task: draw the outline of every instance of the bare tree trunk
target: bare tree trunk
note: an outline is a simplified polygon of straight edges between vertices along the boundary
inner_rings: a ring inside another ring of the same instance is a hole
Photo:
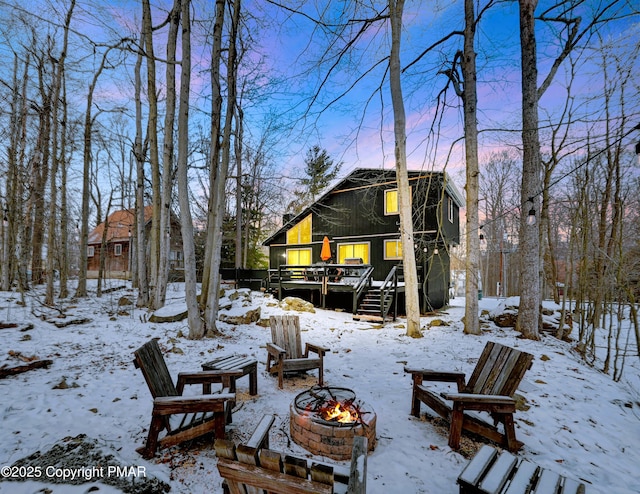
[[[167,60],[166,81],[167,91],[164,130],[163,161],[162,190],[162,205],[160,217],[161,231],[159,246],[158,270],[153,303],[153,308],[157,309],[164,306],[169,273],[169,259],[171,240],[171,204],[173,185],[173,160],[174,146],[173,137],[176,101],[175,83],[176,79],[175,68],[176,44],[178,29],[180,21],[180,0],[175,0],[170,16],[170,29],[167,42]]]
[[[540,290],[541,277],[539,217],[540,213],[541,174],[540,148],[538,130],[538,113],[537,68],[534,12],[538,0],[520,0],[520,18],[522,77],[522,125],[523,161],[520,232],[519,236],[520,262],[520,303],[516,329],[522,333],[524,338],[539,340],[540,310],[541,299]]]
[[[145,224],[144,211],[144,169],[145,155],[142,143],[142,113],[141,90],[141,76],[142,52],[140,51],[137,58],[135,68],[135,95],[136,117],[136,135],[134,145],[134,153],[136,160],[137,181],[136,182],[136,224],[135,238],[132,237],[136,245],[136,254],[138,295],[136,304],[139,308],[148,306],[149,300],[149,293],[146,260]],[[144,32],[142,32],[140,38],[140,45],[144,46]]]
[[[108,257],[108,238],[107,236],[109,228],[109,223],[108,219],[111,211],[112,197],[110,195],[105,218],[104,227],[101,239],[99,262],[99,266],[97,280],[96,296],[101,298],[103,291],[103,282],[105,278],[106,266],[106,261]]]
[[[157,133],[158,106],[157,101],[156,73],[151,12],[149,0],[143,0],[143,21],[144,43],[147,67],[147,96],[149,104],[148,111],[148,128],[147,135],[149,150],[149,157],[151,172],[152,194],[152,218],[149,242],[148,269],[150,282],[154,288],[158,280],[158,266],[160,246],[161,228],[160,222],[161,210],[161,190],[160,167]],[[151,300],[151,305],[156,304]]]
[[[237,83],[237,35],[240,13],[240,0],[234,0],[230,30],[227,67],[227,99],[225,121],[222,138],[221,154],[216,181],[216,186],[212,193],[214,197],[213,222],[212,227],[219,234],[214,237],[214,243],[211,250],[211,262],[209,276],[209,289],[207,296],[205,311],[205,322],[208,334],[213,335],[217,330],[216,323],[218,315],[219,303],[220,268],[221,260],[222,234],[221,236],[225,199],[225,186],[230,164],[230,157],[233,119],[236,102]]]
[[[63,110],[60,151],[61,155],[60,218],[60,284],[59,297],[63,299],[69,297],[68,283],[69,271],[68,226],[67,176],[67,167],[68,163],[67,156],[67,137],[68,107],[66,93],[66,80],[63,78],[63,94],[62,98]]]
[[[204,334],[204,327],[197,298],[195,252],[189,195],[187,166],[188,162],[188,136],[189,96],[191,72],[190,23],[190,0],[182,0],[182,58],[178,134],[178,183],[181,223],[184,255],[185,287],[185,295],[188,312],[189,338],[194,339],[201,339]],[[180,0],[176,0],[176,7],[180,4]]]
[[[75,4],[75,0],[72,0],[65,19],[64,29],[63,44],[60,56],[58,58],[57,66],[52,63],[55,76],[53,87],[52,110],[52,163],[50,187],[50,209],[48,226],[47,249],[48,253],[47,258],[47,282],[45,299],[45,303],[52,306],[54,302],[54,294],[55,262],[57,257],[54,253],[58,251],[56,248],[56,228],[59,218],[57,212],[58,192],[57,177],[60,159],[58,153],[59,120],[58,116],[59,110],[61,89],[65,70],[65,61],[67,52],[69,27]]]
[[[243,259],[242,240],[243,217],[242,204],[242,178],[242,156],[243,122],[243,113],[241,108],[237,108],[237,129],[235,141],[236,180],[236,217],[235,260],[235,265],[236,269],[244,267]]]
[[[465,0],[464,50],[461,65],[464,84],[463,95],[465,139],[466,175],[466,249],[466,298],[464,328],[464,333],[477,335],[481,334],[479,323],[478,304],[478,276],[480,271],[479,260],[479,239],[478,198],[479,178],[477,113],[476,70],[476,60],[474,48],[475,28],[475,16],[473,0]]]
[[[100,66],[98,67],[88,88],[87,99],[87,105],[85,113],[84,126],[83,175],[81,217],[79,273],[78,283],[75,296],[78,297],[87,297],[87,292],[86,282],[87,278],[87,252],[89,220],[89,201],[91,193],[91,172],[93,117],[92,116],[93,96],[98,79],[104,69],[109,53],[113,47],[109,47],[103,55]]]
[[[411,196],[411,190],[409,184],[406,157],[406,119],[400,77],[401,70],[400,61],[400,48],[404,0],[389,0],[391,31],[392,38],[389,68],[391,97],[393,106],[394,120],[396,171],[400,219],[400,230],[403,254],[407,324],[407,335],[416,338],[422,337],[420,330],[420,315],[417,272],[415,256]]]
[[[44,246],[46,218],[45,211],[45,193],[49,175],[51,131],[51,119],[53,88],[47,78],[46,66],[49,57],[49,53],[43,55],[38,61],[37,67],[39,75],[39,87],[41,99],[40,107],[38,108],[39,124],[38,135],[35,152],[31,163],[32,167],[30,194],[28,221],[32,224],[31,247],[31,261],[32,283],[38,285],[44,283],[43,245]]]
[[[207,224],[207,236],[205,248],[205,258],[203,270],[201,298],[200,303],[202,307],[206,307],[210,291],[214,288],[210,287],[213,253],[217,232],[213,227],[215,220],[215,211],[217,203],[216,189],[219,172],[220,134],[222,99],[220,75],[220,68],[222,57],[222,33],[224,22],[224,15],[226,0],[216,0],[215,7],[215,19],[212,38],[211,73],[211,87],[212,97],[209,163],[209,194]]]
[[[11,108],[10,135],[10,142],[8,151],[6,189],[6,194],[4,208],[2,212],[3,235],[2,280],[2,290],[8,292],[16,276],[19,266],[17,259],[18,243],[18,224],[25,226],[23,221],[19,221],[18,216],[22,209],[23,186],[20,178],[26,140],[21,138],[26,126],[26,84],[28,80],[28,68],[31,60],[28,54],[24,66],[24,71],[21,78],[19,74],[19,59],[16,53],[14,60]]]

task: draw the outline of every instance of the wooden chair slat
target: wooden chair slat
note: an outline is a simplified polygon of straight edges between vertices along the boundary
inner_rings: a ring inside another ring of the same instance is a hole
[[[481,490],[488,492],[499,492],[501,488],[505,485],[513,468],[517,462],[517,458],[507,452],[503,452],[493,464],[479,485]]]
[[[260,463],[261,467],[268,470],[279,472],[283,472],[283,463],[282,456],[279,452],[266,449],[262,449],[259,453]]]
[[[304,459],[289,455],[286,455],[284,459],[284,473],[297,477],[302,478],[307,478],[309,470],[308,469],[307,461]]]
[[[325,464],[312,463],[310,470],[310,476],[311,480],[325,484],[333,485],[334,481],[333,467]]]
[[[144,345],[134,352],[136,367],[140,368],[146,381],[153,398],[161,396],[178,396],[179,394],[176,389],[163,357],[156,339],[154,339]]]

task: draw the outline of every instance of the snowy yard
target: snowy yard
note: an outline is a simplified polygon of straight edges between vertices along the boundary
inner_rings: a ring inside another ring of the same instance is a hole
[[[468,459],[447,447],[447,433],[426,419],[410,417],[411,379],[403,370],[405,364],[445,370],[471,371],[487,340],[493,340],[531,353],[536,357],[519,390],[529,408],[516,414],[517,437],[526,444],[519,454],[540,465],[586,483],[588,493],[605,492],[609,494],[640,493],[640,364],[634,356],[627,361],[624,380],[619,383],[581,361],[570,344],[545,335],[541,341],[522,340],[514,330],[489,327],[480,338],[462,334],[463,298],[456,298],[440,316],[422,318],[423,339],[406,338],[403,319],[383,325],[353,321],[349,313],[331,311],[299,312],[304,340],[331,348],[325,359],[325,384],[350,388],[377,413],[377,448],[368,456],[368,493],[418,493],[445,494],[459,492],[455,481]],[[258,358],[258,396],[248,395],[248,377],[238,380],[238,399],[229,436],[237,442],[247,438],[262,414],[277,414],[271,433],[271,448],[304,456],[306,452],[289,439],[289,406],[296,395],[316,382],[315,370],[304,377],[286,379],[283,391],[277,388],[277,379],[265,374],[266,342],[270,340],[269,328],[255,323],[239,325],[220,323],[223,336],[196,342],[186,339],[186,322],[150,324],[148,312],[118,305],[121,296],[133,293],[122,290],[65,306],[68,318],[88,318],[92,322],[59,328],[52,324],[58,313],[29,298],[24,308],[15,293],[1,292],[0,322],[20,324],[18,328],[0,328],[3,345],[0,365],[16,366],[33,356],[54,361],[48,370],[38,369],[0,380],[1,395],[0,466],[10,465],[39,451],[44,454],[65,438],[83,435],[107,455],[111,454],[128,473],[139,472],[169,484],[174,493],[222,492],[211,442],[199,441],[187,446],[160,451],[152,461],[144,461],[134,450],[143,444],[150,421],[152,400],[140,371],[133,367],[133,351],[151,338],[159,338],[170,373],[200,370],[201,364],[217,356],[235,353]],[[52,493],[83,493],[96,484],[102,493],[123,492],[103,483],[108,472],[96,470],[89,483],[75,487],[53,483],[65,461],[27,482],[0,481],[0,493],[33,493],[47,485]],[[232,313],[260,307],[262,320],[285,312],[273,298],[251,291],[251,301],[240,307],[243,296],[233,303]],[[180,287],[170,287],[168,312],[181,310]],[[480,444],[466,439],[462,452],[471,453]],[[496,299],[480,300],[482,309],[494,308]],[[88,455],[84,469],[99,468]],[[441,319],[450,325],[429,326],[434,319]],[[113,470],[108,476],[124,473]]]

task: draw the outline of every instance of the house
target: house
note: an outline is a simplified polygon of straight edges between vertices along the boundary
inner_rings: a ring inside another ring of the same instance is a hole
[[[87,278],[97,278],[100,266],[100,254],[102,250],[103,238],[106,248],[104,271],[104,278],[110,278],[131,279],[131,267],[135,262],[132,258],[132,240],[135,235],[135,209],[117,211],[109,215],[106,221],[98,225],[88,236],[87,255]],[[183,279],[184,266],[180,225],[178,220],[172,214],[170,234],[170,278],[175,279]],[[146,238],[148,239],[151,227],[152,211],[152,206],[145,206],[144,213]],[[147,255],[150,250],[147,245]]]
[[[402,248],[399,229],[398,193],[395,170],[360,169],[354,171],[299,214],[285,218],[282,227],[263,243],[269,248],[270,286],[281,297],[290,294],[301,296],[325,304],[328,298],[339,299],[339,294],[352,298],[352,311],[361,307],[369,291],[375,291],[374,298],[389,299],[391,295],[377,292],[381,284],[390,284],[389,276],[398,280],[394,289],[395,303],[403,307]],[[450,272],[450,248],[460,243],[459,224],[459,211],[463,204],[463,198],[447,174],[443,172],[409,171],[414,232],[414,245],[420,285],[421,310],[425,312],[445,306],[449,300]],[[320,257],[324,246],[328,241],[330,258],[327,262]]]

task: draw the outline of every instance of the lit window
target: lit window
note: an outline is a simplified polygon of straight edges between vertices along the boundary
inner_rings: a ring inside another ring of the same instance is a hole
[[[389,189],[384,191],[384,211],[385,215],[398,214],[399,212],[398,193],[398,189]]]
[[[304,266],[311,265],[312,249],[287,249],[286,253],[286,257],[287,261],[286,264],[291,265],[297,265]]]
[[[384,215],[390,215],[399,214],[399,202],[398,189],[388,189],[384,191]],[[410,194],[410,201],[412,201],[412,187],[409,188]]]
[[[387,260],[398,260],[402,259],[402,244],[401,240],[385,240],[384,245],[384,258]]]
[[[370,262],[369,259],[370,243],[354,243],[352,244],[338,244],[338,263],[344,264],[347,259],[362,259],[363,264],[367,264]]]
[[[313,216],[309,215],[303,219],[289,230],[287,232],[287,244],[298,244],[311,243],[312,221],[312,217]]]
[[[454,203],[452,198],[450,196],[448,199],[448,219],[452,224],[454,221]]]

